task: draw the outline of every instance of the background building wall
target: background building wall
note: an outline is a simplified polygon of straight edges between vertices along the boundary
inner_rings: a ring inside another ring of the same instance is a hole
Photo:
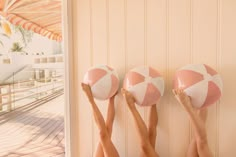
[[[234,82],[236,79],[236,22],[235,18],[236,12],[236,0],[119,0],[74,0],[72,8],[73,12],[73,39],[75,80],[77,81],[76,96],[78,96],[76,109],[78,121],[77,127],[78,131],[77,145],[79,157],[91,157],[95,150],[99,140],[98,131],[94,122],[90,106],[84,94],[81,90],[80,84],[87,69],[94,65],[103,64],[107,64],[117,70],[122,81],[126,72],[135,67],[141,65],[148,65],[153,67],[160,71],[165,80],[165,92],[163,97],[158,105],[159,120],[157,132],[157,141],[156,149],[159,153],[161,157],[184,157],[192,134],[192,130],[186,113],[176,101],[171,91],[172,87],[172,81],[175,70],[189,63],[205,63],[216,69],[221,74],[224,84],[223,95],[220,101],[209,108],[209,114],[207,122],[207,129],[210,147],[213,152],[215,157],[230,157],[236,155],[236,150],[234,145],[236,142],[236,116],[235,93],[236,85]],[[139,153],[137,136],[132,117],[120,93],[119,93],[115,101],[116,114],[112,139],[119,152],[121,157],[137,157]],[[105,117],[108,102],[97,101],[97,104]],[[137,108],[146,122],[148,114],[148,108]]]

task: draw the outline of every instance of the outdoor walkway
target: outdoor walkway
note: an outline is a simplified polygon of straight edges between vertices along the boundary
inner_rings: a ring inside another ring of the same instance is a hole
[[[11,112],[0,115],[0,157],[64,157],[64,116],[64,96],[59,93],[54,97],[50,97],[46,99],[40,100],[17,109]],[[59,97],[55,97],[59,95]]]

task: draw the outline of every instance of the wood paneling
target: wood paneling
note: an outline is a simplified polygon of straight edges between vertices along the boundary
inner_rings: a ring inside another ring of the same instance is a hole
[[[192,131],[188,117],[184,110],[178,104],[171,93],[173,75],[178,68],[190,63],[206,63],[219,71],[223,79],[224,87],[222,100],[209,108],[209,116],[207,122],[207,129],[210,147],[215,157],[219,157],[234,156],[236,153],[233,147],[236,140],[234,133],[236,130],[236,124],[235,115],[236,107],[234,104],[233,94],[236,87],[233,82],[236,78],[233,72],[236,71],[236,66],[235,62],[236,58],[235,51],[236,24],[235,20],[236,10],[236,2],[232,0],[210,0],[208,1],[200,0],[104,0],[100,1],[96,0],[78,0],[79,9],[74,13],[73,18],[76,19],[73,25],[74,29],[74,38],[75,52],[77,55],[78,64],[76,68],[78,69],[79,82],[81,82],[86,71],[89,67],[100,64],[107,64],[116,69],[119,75],[121,85],[126,72],[137,66],[144,65],[152,66],[161,72],[165,80],[165,93],[158,106],[159,121],[157,131],[158,133],[156,150],[158,151],[161,157],[184,157],[192,135]],[[139,148],[136,131],[132,117],[120,93],[116,98],[116,114],[112,138],[119,152],[121,157],[134,157],[139,155]],[[92,156],[96,148],[97,142],[99,141],[97,128],[94,122],[90,106],[79,86],[78,98],[79,128],[79,157],[83,157]],[[99,107],[105,118],[107,107],[107,101],[97,101]],[[138,107],[140,113],[145,121],[147,120],[147,109]]]
[[[92,115],[87,99],[81,89],[80,83],[81,83],[83,79],[83,75],[84,75],[87,69],[91,67],[93,63],[93,59],[92,57],[93,55],[92,40],[91,40],[93,32],[90,30],[92,30],[92,26],[91,19],[92,18],[90,1],[81,1],[78,5],[78,10],[79,10],[77,18],[78,18],[78,23],[80,23],[78,26],[74,27],[74,30],[79,31],[74,33],[77,34],[77,38],[73,39],[77,41],[77,44],[75,44],[78,48],[78,60],[77,58],[78,63],[78,67],[74,68],[78,70],[79,81],[78,86],[79,84],[79,96],[79,103],[74,105],[78,105],[79,123],[80,124],[73,124],[75,125],[79,125],[79,146],[78,144],[79,150],[79,156],[92,156],[93,150],[93,128],[92,121],[93,123]],[[85,128],[86,126],[86,129],[82,129],[80,128]]]
[[[169,27],[168,25],[169,33],[169,43],[168,47],[169,47],[168,67],[168,71],[169,75],[166,81],[168,81],[167,88],[168,101],[170,106],[169,118],[170,134],[169,145],[170,157],[175,157],[176,155],[181,156],[185,156],[185,151],[188,147],[190,139],[190,134],[189,129],[190,131],[189,121],[187,115],[180,105],[177,102],[173,96],[171,89],[172,89],[172,82],[175,71],[179,68],[187,64],[191,63],[191,31],[190,33],[191,27],[191,4],[189,0],[181,0],[177,1],[173,0],[169,0]],[[182,144],[179,142],[182,141]]]
[[[219,147],[219,157],[228,156],[233,156],[236,154],[236,150],[234,145],[236,141],[235,130],[236,132],[236,126],[235,113],[236,109],[235,100],[235,93],[236,85],[234,82],[236,79],[235,70],[236,72],[236,54],[235,56],[236,49],[236,45],[234,41],[236,40],[236,24],[235,20],[236,8],[236,1],[230,0],[222,0],[221,3],[221,37],[220,42],[221,40],[220,59],[220,70],[222,77],[224,85],[223,97],[222,97],[219,109],[219,128],[218,126],[219,132],[219,139],[218,143]]]
[[[210,0],[208,1],[201,0],[197,1],[193,1],[193,56],[193,63],[204,63],[214,68],[215,70],[217,67],[217,50],[218,22],[217,24],[218,16],[218,1],[216,0]],[[217,106],[220,104],[216,104],[209,107],[209,109],[207,123],[207,130],[210,149],[211,149],[214,155],[216,155],[216,141],[218,137],[216,137],[217,131],[217,127],[216,129],[217,123]]]

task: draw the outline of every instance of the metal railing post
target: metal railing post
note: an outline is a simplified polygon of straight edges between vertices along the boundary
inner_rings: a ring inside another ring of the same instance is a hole
[[[2,109],[2,97],[1,92],[2,94],[2,88],[0,86],[0,112]]]
[[[12,109],[12,95],[11,91],[12,93],[11,86],[12,85],[8,85],[7,94],[8,92],[8,100],[7,98],[8,103],[7,107],[7,111],[11,111]]]

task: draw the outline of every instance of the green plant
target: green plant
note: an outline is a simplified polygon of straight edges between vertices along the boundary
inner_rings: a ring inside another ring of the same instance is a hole
[[[14,42],[11,49],[12,52],[23,52],[23,47],[19,44],[21,43],[15,42]]]
[[[0,15],[0,29],[1,29],[3,33],[0,33],[1,38],[2,37],[5,37],[10,38],[10,36],[11,36],[13,32],[20,35],[21,41],[24,44],[22,45],[24,48],[27,47],[27,44],[32,41],[32,38],[34,34],[33,31],[27,30],[25,30],[22,26],[18,25],[13,25],[6,21],[5,18]],[[0,40],[0,46],[4,46],[4,44],[2,40]]]
[[[15,31],[15,33],[20,33],[21,35],[21,39],[24,44],[24,47],[26,47],[28,43],[32,41],[32,38],[34,33],[32,31],[26,30],[23,28],[21,28],[23,27],[19,25],[17,26],[13,26],[13,27]]]

